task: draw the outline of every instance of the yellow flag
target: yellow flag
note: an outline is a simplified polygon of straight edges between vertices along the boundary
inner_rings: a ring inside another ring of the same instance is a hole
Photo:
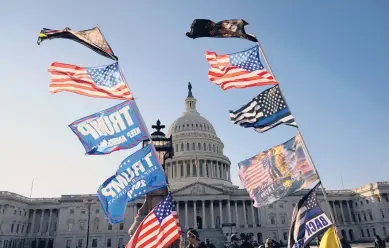
[[[325,233],[322,238],[320,243],[320,247],[318,248],[339,248],[339,245],[337,237],[335,230],[333,226],[331,226]]]

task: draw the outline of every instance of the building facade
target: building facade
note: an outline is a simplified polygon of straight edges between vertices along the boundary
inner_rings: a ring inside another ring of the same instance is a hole
[[[286,243],[293,209],[296,204],[308,190],[303,190],[293,195],[262,208],[255,208],[246,191],[232,184],[230,170],[230,161],[223,151],[224,146],[211,123],[199,114],[196,108],[196,101],[190,89],[185,102],[185,111],[171,126],[168,134],[173,136],[174,157],[166,161],[166,171],[174,197],[181,227],[185,231],[191,228],[198,229],[201,239],[208,238],[220,248],[232,233],[254,233],[255,239],[262,244],[267,237]],[[95,195],[63,195],[57,198],[29,198],[9,192],[0,192],[0,248],[24,247],[45,248],[76,248],[87,247],[112,248],[123,247],[129,240],[127,232],[144,200],[138,199],[128,205],[124,222],[114,225],[108,223]],[[375,234],[385,237],[389,235],[389,182],[375,182],[350,190],[327,190],[329,202],[341,235],[349,241],[372,241]],[[329,215],[329,206],[325,202],[322,194],[318,194],[319,202],[324,211]],[[86,239],[89,225],[89,240]]]

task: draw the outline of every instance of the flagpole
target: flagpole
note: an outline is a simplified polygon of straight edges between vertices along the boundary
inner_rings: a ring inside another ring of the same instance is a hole
[[[146,129],[147,136],[150,142],[152,148],[155,154],[157,154],[154,145],[153,146],[151,136],[146,125],[143,117],[141,112],[139,111],[139,107],[138,107],[133,94],[122,71],[119,65],[118,64],[119,71],[129,90],[130,91],[133,98],[134,103],[140,114],[142,123]],[[164,173],[167,184],[166,186],[167,186],[168,191],[170,191],[170,187],[168,181],[167,175],[164,170]],[[160,163],[162,162],[160,161],[159,161]],[[162,168],[162,165],[161,166]]]
[[[335,220],[332,209],[327,197],[327,194],[324,187],[317,169],[314,162],[313,161],[302,134],[299,128],[297,127],[298,134],[300,135],[303,144],[304,150],[306,150],[307,155],[310,162],[318,178],[321,183],[321,187],[324,199],[327,204],[329,210],[330,216],[335,228],[336,233],[338,233],[336,220]],[[268,68],[274,79],[278,82],[274,74],[265,54],[259,41],[259,39],[257,43],[259,47],[259,50]],[[286,105],[290,112],[292,112],[290,107],[289,107],[280,87],[279,86],[280,93],[284,99]],[[339,243],[340,247],[342,247],[340,241]],[[339,242],[339,237],[337,234],[337,236]]]
[[[31,202],[32,193],[34,184],[34,177],[32,180],[30,191],[30,196],[29,197]]]

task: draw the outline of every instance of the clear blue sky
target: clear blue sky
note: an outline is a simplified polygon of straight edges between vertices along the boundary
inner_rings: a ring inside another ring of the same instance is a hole
[[[194,95],[198,100],[198,111],[211,121],[225,145],[225,153],[232,161],[233,183],[238,184],[237,163],[261,151],[283,142],[295,135],[295,130],[287,125],[262,134],[233,125],[229,122],[228,109],[236,110],[264,89],[259,87],[248,89],[223,91],[208,81],[207,74],[208,66],[204,54],[206,49],[220,53],[230,53],[253,47],[253,42],[236,39],[190,39],[185,36],[194,18],[207,18],[216,21],[241,17],[250,23],[245,29],[259,38],[289,105],[303,133],[326,188],[342,189],[341,174],[346,188],[357,187],[370,182],[389,180],[388,146],[389,138],[389,14],[389,2],[384,0],[367,1],[359,0],[337,1],[210,1],[140,1],[128,3],[121,1],[37,1],[7,1],[1,4],[0,19],[2,57],[0,61],[1,75],[0,107],[1,121],[0,189],[28,195],[32,178],[36,178],[33,197],[45,197],[69,194],[94,193],[102,182],[113,173],[128,151],[122,151],[104,156],[84,156],[83,147],[67,125],[80,118],[115,105],[120,101],[89,98],[69,93],[50,94],[48,90],[49,76],[46,68],[54,61],[85,66],[99,66],[113,62],[70,40],[48,40],[37,46],[36,39],[41,28],[61,29],[68,26],[75,30],[88,29],[98,24],[120,61],[121,67],[148,126],[159,119],[168,126],[183,112],[188,80],[192,82]]]

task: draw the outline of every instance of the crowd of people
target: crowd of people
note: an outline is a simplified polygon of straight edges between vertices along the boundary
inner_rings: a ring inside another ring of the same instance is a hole
[[[260,245],[254,241],[253,234],[248,233],[241,236],[236,235],[238,234],[232,234],[230,238],[230,243],[224,247],[229,248],[280,248],[281,244],[276,241],[271,239],[267,239],[264,245]],[[180,244],[180,248],[215,248],[215,245],[211,243],[209,239],[205,239],[205,242],[202,242],[197,231],[192,229],[187,232],[188,245],[186,246],[183,238],[181,238]]]
[[[255,240],[254,242],[253,234],[248,233],[242,235],[232,234],[230,238],[230,243],[227,245],[225,245],[225,248],[279,248],[283,245],[274,240],[269,238],[266,240],[264,245],[259,245]],[[214,244],[211,243],[209,239],[205,239],[205,242],[202,242],[199,236],[199,234],[196,230],[192,229],[187,232],[188,245],[186,246],[183,238],[181,238],[180,244],[180,248],[216,248]],[[378,235],[375,235],[374,248],[386,248],[385,241],[381,239]],[[351,248],[351,245],[344,239],[340,239],[343,248]]]

